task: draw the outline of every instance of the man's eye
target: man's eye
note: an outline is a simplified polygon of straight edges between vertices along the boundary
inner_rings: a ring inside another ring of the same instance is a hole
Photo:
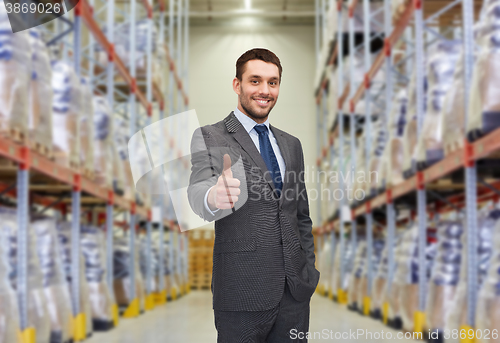
[[[274,86],[275,84],[276,86],[276,82],[270,82],[270,84]]]
[[[253,80],[250,82],[254,83],[258,83],[258,81],[257,80]]]

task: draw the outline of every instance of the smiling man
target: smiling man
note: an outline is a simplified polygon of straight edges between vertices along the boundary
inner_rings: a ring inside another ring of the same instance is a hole
[[[269,124],[269,113],[276,104],[280,89],[282,69],[279,58],[269,50],[256,48],[245,52],[237,61],[233,88],[238,97],[238,106],[225,119],[215,124],[203,127],[192,137],[192,171],[188,193],[190,204],[194,212],[206,220],[215,222],[215,240],[212,285],[214,314],[219,343],[255,343],[307,342],[291,336],[291,332],[307,332],[309,327],[309,304],[319,279],[319,273],[315,268],[314,240],[306,190],[304,182],[304,161],[301,143],[297,138]]]

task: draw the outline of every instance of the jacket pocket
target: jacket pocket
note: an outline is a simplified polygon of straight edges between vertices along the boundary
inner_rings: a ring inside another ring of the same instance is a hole
[[[215,243],[214,248],[214,253],[217,254],[223,253],[240,252],[248,252],[256,250],[256,244],[254,239],[250,239],[248,240],[240,240],[224,241]]]

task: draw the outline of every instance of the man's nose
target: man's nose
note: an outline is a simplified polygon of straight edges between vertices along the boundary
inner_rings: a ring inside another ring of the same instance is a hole
[[[270,93],[270,88],[268,84],[269,83],[264,82],[260,84],[259,91],[259,95],[261,95],[268,96]]]

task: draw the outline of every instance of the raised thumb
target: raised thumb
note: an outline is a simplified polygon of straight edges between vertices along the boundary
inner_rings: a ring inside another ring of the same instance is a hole
[[[231,163],[231,159],[229,155],[227,154],[226,153],[223,157],[223,172],[226,177],[232,177]]]

